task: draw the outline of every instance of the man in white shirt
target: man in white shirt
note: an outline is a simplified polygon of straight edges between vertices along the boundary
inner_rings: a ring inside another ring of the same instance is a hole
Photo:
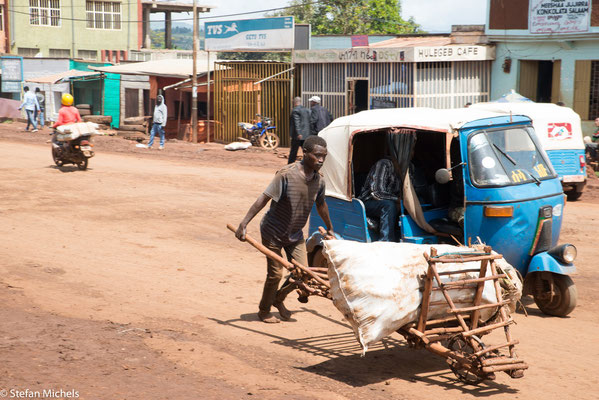
[[[33,93],[29,91],[29,87],[25,86],[23,89],[25,94],[21,106],[17,109],[21,110],[24,107],[27,115],[27,125],[25,130],[28,131],[30,124],[33,128],[32,132],[38,132],[37,125],[36,116],[36,112],[40,110],[40,107],[37,98]]]

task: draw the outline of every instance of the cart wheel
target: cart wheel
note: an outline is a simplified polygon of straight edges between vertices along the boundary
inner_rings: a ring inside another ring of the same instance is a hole
[[[570,277],[565,275],[552,274],[553,282],[555,289],[552,297],[550,291],[550,282],[538,275],[536,284],[539,288],[534,290],[533,296],[535,302],[541,311],[546,314],[560,317],[564,317],[571,313],[576,306],[577,300],[577,290],[575,285]]]
[[[278,135],[271,131],[267,131],[266,133],[261,136],[259,140],[260,146],[264,148],[269,150],[273,150],[277,148],[279,145],[279,139]]]
[[[469,384],[476,385],[489,378],[486,374],[478,375],[474,371],[463,366],[458,363],[450,364],[450,368],[459,380]],[[447,347],[458,355],[466,358],[473,359],[473,355],[474,351],[471,345],[460,335],[456,335],[450,339]],[[475,336],[471,336],[479,342],[484,349],[483,343]]]
[[[322,251],[322,247],[318,246],[310,253],[309,258],[309,263],[310,267],[312,267],[327,268],[328,266],[326,259],[323,254]]]

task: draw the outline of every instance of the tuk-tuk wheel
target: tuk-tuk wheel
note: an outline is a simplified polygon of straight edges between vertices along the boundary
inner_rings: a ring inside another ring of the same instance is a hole
[[[567,200],[570,201],[575,201],[579,199],[582,195],[582,192],[576,191],[576,189],[573,189],[573,190],[566,192]]]
[[[546,314],[560,317],[564,317],[571,313],[576,306],[577,300],[577,289],[571,278],[567,275],[551,274],[549,278],[553,280],[553,296],[551,292],[551,282],[540,274],[536,278],[535,287],[533,293],[534,300],[540,310]]]

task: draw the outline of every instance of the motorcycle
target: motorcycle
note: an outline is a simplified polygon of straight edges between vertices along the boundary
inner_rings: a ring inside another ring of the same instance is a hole
[[[52,145],[52,154],[53,160],[57,167],[61,167],[66,164],[74,164],[81,170],[86,170],[88,166],[88,160],[96,154],[92,149],[94,145],[91,142],[91,136],[96,133],[92,131],[82,133],[76,129],[72,132],[67,130],[62,132],[60,130],[56,130],[53,135],[51,143]]]
[[[276,149],[279,145],[280,141],[278,135],[273,131],[277,128],[273,124],[271,117],[263,117],[257,113],[258,121],[254,121],[254,123],[239,122],[238,125],[242,131],[242,136],[240,139],[245,140],[249,140],[253,145],[260,146],[265,149],[272,150]]]

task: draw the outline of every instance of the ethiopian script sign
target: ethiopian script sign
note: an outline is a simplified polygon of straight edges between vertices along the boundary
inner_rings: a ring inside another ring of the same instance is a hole
[[[566,33],[587,32],[589,28],[590,0],[530,0],[530,6],[529,29],[530,33],[538,34],[557,33]]]

